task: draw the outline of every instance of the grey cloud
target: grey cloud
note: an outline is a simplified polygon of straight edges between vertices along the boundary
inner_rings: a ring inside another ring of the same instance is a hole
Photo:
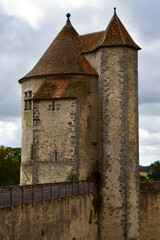
[[[141,147],[140,150],[140,164],[144,166],[147,166],[154,162],[158,160],[160,160],[160,151],[156,150],[146,147],[144,148],[145,147]]]
[[[126,11],[127,16],[135,27],[136,26],[137,30],[138,28],[138,32],[142,42],[144,42],[148,44],[154,40],[152,39],[159,39],[160,35],[160,28],[158,27],[160,19],[159,11],[160,7],[160,3],[159,0],[150,1],[142,0],[141,1],[137,0],[132,1],[132,0],[127,1],[123,0],[123,4],[125,4],[124,8],[125,7],[128,11]]]
[[[141,115],[141,116],[152,117],[152,118],[156,116],[159,116],[160,114],[160,103],[144,103],[146,104],[141,104],[139,110],[139,111]]]
[[[150,133],[156,133],[160,132],[160,118],[159,116],[155,116],[149,115],[151,116],[145,116],[141,114],[143,113],[140,113],[139,125],[141,129],[145,129],[146,130]]]
[[[158,54],[157,54],[160,50],[160,45],[159,47],[153,48],[153,50],[149,52],[145,51],[145,48],[139,55],[139,89],[140,103],[160,102],[160,93],[159,95],[160,89],[160,70],[159,66],[160,60],[160,55]]]
[[[142,140],[144,141],[140,141],[141,146],[151,146],[149,147],[153,146],[152,147],[154,146],[156,148],[157,146],[159,150],[160,148],[159,149],[160,145],[160,139],[155,135],[149,135],[151,136]]]
[[[32,40],[30,37],[32,35],[34,36],[36,34],[32,34],[32,30],[24,23],[20,21],[17,21],[17,19],[12,17],[7,17],[2,15],[0,23],[0,36],[1,42],[0,65],[0,118],[14,116],[20,116],[20,86],[18,83],[18,79],[25,75],[28,70],[29,63],[33,59],[29,53],[33,52],[33,47]],[[27,51],[27,44],[29,49],[31,49]]]

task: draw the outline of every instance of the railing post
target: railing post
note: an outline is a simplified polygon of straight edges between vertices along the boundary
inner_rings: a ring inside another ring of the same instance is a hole
[[[51,182],[50,187],[50,200],[52,203],[53,199],[53,187],[51,186],[53,186]]]
[[[88,181],[88,195],[90,195],[90,181]]]
[[[79,196],[79,192],[80,194],[79,189],[79,180],[78,183],[78,198]]]
[[[35,188],[33,184],[32,187],[32,197],[33,201],[32,205],[35,206]]]
[[[60,186],[60,183],[58,183],[58,197],[60,201],[61,199]]]
[[[10,190],[11,188],[11,196],[10,194],[11,198],[11,205],[10,209],[13,210],[13,188],[11,186]]]
[[[42,204],[44,204],[44,184],[42,184]]]
[[[74,198],[74,182],[72,182],[72,198]]]
[[[24,187],[22,185],[22,208],[24,208],[25,200],[25,196]]]
[[[95,180],[93,183],[93,192],[96,196],[97,192],[97,186]]]
[[[65,197],[67,200],[67,183],[65,181]]]
[[[85,181],[83,181],[83,195],[85,195],[85,191],[84,186]]]

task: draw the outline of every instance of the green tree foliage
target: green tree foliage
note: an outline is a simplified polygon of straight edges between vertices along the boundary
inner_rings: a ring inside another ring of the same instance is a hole
[[[10,149],[13,151],[13,157],[18,157],[18,158],[21,162],[21,148],[19,147],[15,148],[11,148],[9,146],[9,150]]]
[[[143,182],[147,182],[148,181],[147,177],[146,177],[142,175],[140,175],[140,181]]]
[[[151,170],[148,174],[149,179],[153,181],[160,181],[160,161],[159,160],[157,161],[152,164],[151,165]]]
[[[139,167],[139,171],[142,172],[146,172],[151,170],[151,165],[147,166],[144,166],[140,165]]]
[[[19,184],[20,174],[20,148],[16,148],[15,152],[14,149],[8,147],[0,146],[0,186],[4,186],[15,185]]]

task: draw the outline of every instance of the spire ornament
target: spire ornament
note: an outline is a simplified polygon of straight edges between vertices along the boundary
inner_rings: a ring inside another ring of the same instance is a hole
[[[68,13],[66,15],[67,18],[66,25],[71,25],[70,19],[71,15],[72,14]]]
[[[116,13],[116,7],[114,7],[114,15],[118,15]]]

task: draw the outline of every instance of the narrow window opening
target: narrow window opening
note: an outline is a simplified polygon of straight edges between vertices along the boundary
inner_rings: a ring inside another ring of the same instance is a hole
[[[25,101],[24,104],[24,109],[26,112],[27,108],[27,101]]]
[[[59,160],[58,159],[58,153],[56,149],[55,151],[55,161]]]
[[[27,101],[27,110],[31,110],[31,101]]]
[[[52,101],[52,109],[54,112],[55,108],[55,103],[56,102]]]
[[[24,109],[25,111],[30,110],[31,110],[31,106],[33,105],[31,105],[32,91],[28,91],[24,92]]]

